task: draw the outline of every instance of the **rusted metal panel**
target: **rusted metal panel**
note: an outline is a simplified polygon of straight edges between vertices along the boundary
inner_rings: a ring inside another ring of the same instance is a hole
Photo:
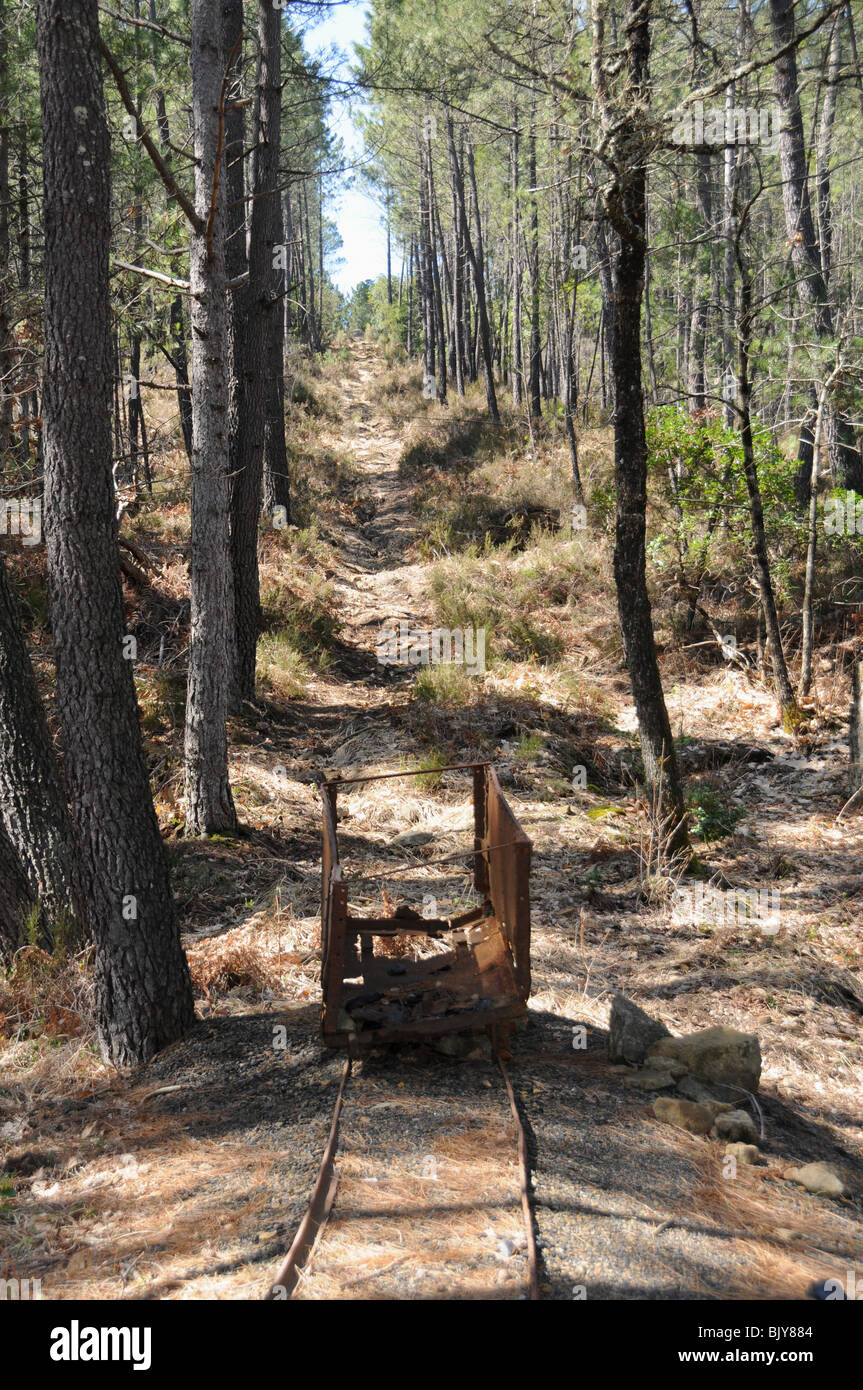
[[[350,882],[343,874],[339,859],[337,835],[337,788],[341,781],[323,783],[322,918],[323,1039],[332,1045],[403,1041],[452,1032],[475,1031],[523,1014],[530,989],[530,939],[529,876],[532,846],[504,798],[494,769],[487,763],[466,766],[473,772],[475,886],[484,899],[482,905],[456,917],[426,921],[410,909],[390,918],[351,917],[348,905]],[[452,949],[428,958],[375,955],[374,938],[419,935],[449,940]]]
[[[486,770],[486,833],[484,843],[490,845],[510,844],[509,850],[488,854],[490,886],[490,898],[513,957],[520,994],[526,1001],[530,992],[530,918],[529,879],[532,851],[532,843],[519,824],[504,797],[495,770],[489,766]]]

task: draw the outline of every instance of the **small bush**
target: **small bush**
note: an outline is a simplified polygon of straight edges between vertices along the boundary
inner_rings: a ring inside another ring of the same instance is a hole
[[[307,693],[308,672],[301,654],[284,633],[264,634],[259,640],[257,651],[257,678],[261,686],[283,699],[295,699]]]
[[[426,664],[419,669],[414,687],[414,697],[421,702],[463,705],[470,703],[475,693],[475,683],[479,678],[468,673],[463,666],[455,663]]]
[[[744,809],[731,807],[722,801],[710,787],[700,786],[691,790],[687,798],[692,834],[706,843],[710,841],[720,839],[732,833],[735,825],[745,813]]]

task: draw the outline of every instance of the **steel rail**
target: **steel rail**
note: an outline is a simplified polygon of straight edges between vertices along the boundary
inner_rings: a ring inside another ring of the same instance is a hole
[[[352,1067],[351,1059],[347,1057],[343,1070],[329,1134],[316,1183],[306,1212],[276,1278],[265,1296],[268,1301],[290,1300],[299,1280],[301,1270],[307,1263],[319,1234],[325,1225],[335,1198],[337,1179],[334,1160],[338,1142],[340,1122],[345,1091]]]
[[[529,1279],[529,1300],[534,1301],[539,1300],[538,1264],[532,1207],[530,1197],[531,1189],[529,1159],[526,1135],[512,1084],[508,1072],[501,1056],[496,1051],[495,1055],[504,1080],[513,1116],[517,1127],[521,1193],[521,1200],[527,1244]]]
[[[340,1123],[346,1086],[352,1070],[351,1058],[345,1062],[334,1110],[333,1117],[317,1180],[306,1212],[278,1274],[265,1295],[265,1301],[291,1300],[298,1285],[302,1269],[307,1265],[319,1236],[324,1228],[335,1199],[338,1182],[334,1161],[338,1143]],[[516,1127],[520,1175],[520,1196],[525,1230],[528,1265],[528,1298],[532,1301],[539,1300],[538,1263],[532,1212],[529,1159],[526,1135],[511,1081],[502,1057],[495,1051],[495,1057],[503,1078]]]

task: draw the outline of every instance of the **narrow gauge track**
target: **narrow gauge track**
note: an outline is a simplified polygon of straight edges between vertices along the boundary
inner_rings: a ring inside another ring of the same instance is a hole
[[[524,1016],[530,991],[529,875],[532,846],[505,799],[493,766],[487,762],[455,765],[437,771],[470,772],[473,784],[474,848],[426,864],[470,858],[479,905],[455,917],[425,917],[406,903],[388,918],[352,914],[348,894],[361,879],[343,873],[337,836],[339,791],[371,781],[424,775],[429,769],[322,781],[322,1041],[348,1048],[327,1142],[309,1206],[266,1297],[271,1300],[376,1296],[395,1298],[453,1297],[539,1298],[527,1139],[513,1085],[500,1049],[515,1019]],[[367,1046],[424,1042],[455,1033],[489,1037],[506,1093],[506,1105],[486,1066],[455,1070],[389,1052],[383,1065]],[[409,954],[417,936],[439,941],[445,949],[429,958]],[[395,937],[408,947],[397,959],[375,949]]]
[[[458,1113],[461,1097],[451,1090],[442,1096],[433,1083],[453,1077],[453,1067],[435,1069],[427,1096],[410,1093],[396,1100],[374,1101],[383,1091],[372,1077],[347,1126],[349,1149],[340,1153],[343,1112],[351,1100],[352,1059],[345,1060],[326,1145],[310,1202],[285,1259],[264,1296],[271,1301],[340,1296],[383,1297],[377,1280],[398,1266],[420,1261],[419,1274],[432,1297],[459,1297],[459,1264],[471,1265],[471,1253],[464,1257],[465,1234],[478,1260],[481,1289],[476,1285],[477,1269],[462,1274],[463,1297],[539,1298],[538,1269],[527,1139],[510,1073],[501,1055],[495,1053],[511,1121],[515,1128],[517,1162],[513,1163],[513,1144],[504,1140],[500,1089],[496,1095],[485,1068],[460,1073],[474,1082],[473,1095],[466,1095],[467,1136],[447,1148],[446,1133],[455,1130],[447,1111]],[[387,1110],[389,1131],[400,1140],[410,1129],[411,1114],[423,1130],[431,1109],[439,1117],[444,1106],[443,1124],[429,1146],[444,1153],[426,1155],[420,1177],[388,1164],[385,1154],[376,1152],[381,1113]],[[354,1266],[357,1251],[375,1249],[370,1271]],[[422,1284],[412,1283],[394,1296],[423,1299]],[[481,1278],[491,1269],[496,1274],[491,1292]],[[387,1233],[368,1245],[368,1231]],[[342,1180],[346,1166],[352,1169],[347,1182]],[[489,1218],[496,1225],[480,1230]]]

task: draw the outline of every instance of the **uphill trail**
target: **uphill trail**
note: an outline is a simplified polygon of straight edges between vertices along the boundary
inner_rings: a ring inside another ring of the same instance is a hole
[[[416,559],[416,525],[411,503],[411,487],[400,477],[399,462],[408,432],[405,421],[383,412],[373,399],[376,381],[387,367],[379,351],[370,345],[355,343],[339,384],[341,407],[339,422],[323,436],[323,443],[347,454],[358,474],[359,524],[345,526],[335,538],[340,542],[342,572],[332,582],[338,598],[338,612],[352,640],[360,647],[373,650],[381,623],[390,617],[418,623],[429,619],[424,590],[429,564]]]

